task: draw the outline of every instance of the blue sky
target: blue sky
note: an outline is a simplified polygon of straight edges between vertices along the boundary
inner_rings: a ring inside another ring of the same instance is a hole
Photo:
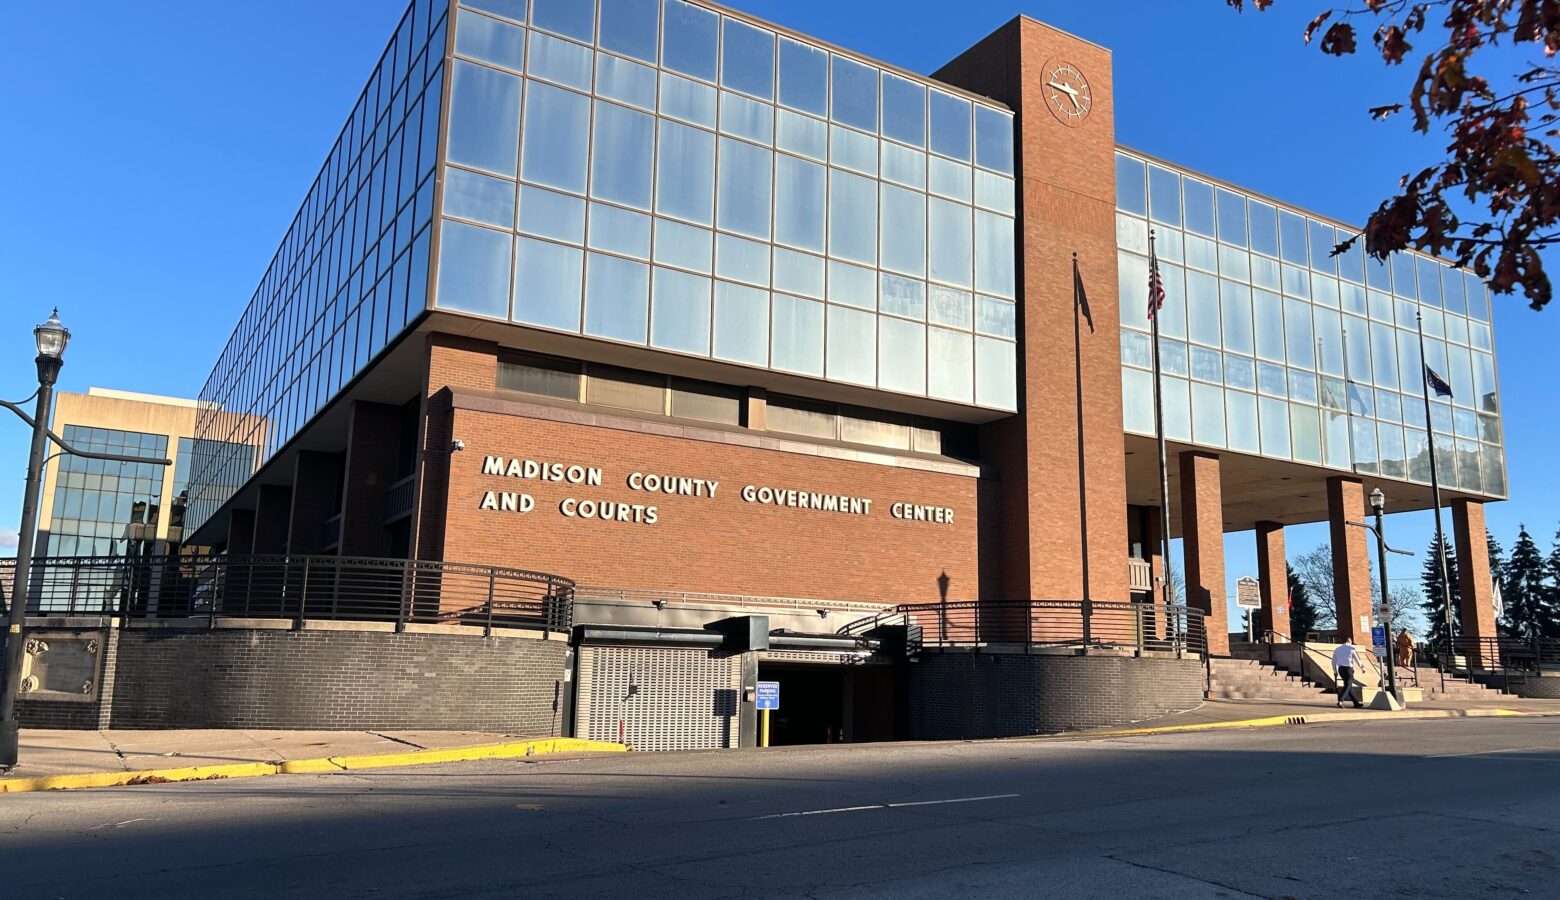
[[[94,385],[180,396],[195,396],[398,19],[403,3],[362,0],[271,0],[263,5],[178,2],[131,4],[104,1],[13,5],[0,33],[1,124],[0,169],[8,174],[0,222],[0,396],[17,400],[32,390],[31,329],[56,303],[74,334],[61,387],[78,392]],[[1053,2],[885,0],[734,0],[745,11],[914,71],[930,72],[1019,12],[1112,48],[1119,142],[1345,221],[1361,221],[1404,173],[1435,160],[1445,140],[1413,135],[1403,123],[1371,123],[1364,109],[1401,99],[1413,72],[1386,69],[1374,58],[1334,60],[1301,43],[1301,29],[1328,0],[1289,0],[1270,13],[1237,15],[1221,0]],[[1560,482],[1549,459],[1560,439],[1554,399],[1560,308],[1534,314],[1517,298],[1496,299],[1496,336],[1513,500],[1489,508],[1490,528],[1508,548],[1523,521],[1546,549],[1560,519]],[[13,541],[24,470],[25,428],[8,418],[0,427],[0,552]],[[1390,519],[1394,543],[1423,552],[1433,530],[1428,512]],[[1250,534],[1228,535],[1229,579],[1256,571]],[[1322,525],[1288,529],[1291,556],[1327,540]],[[1423,557],[1392,562],[1392,579],[1416,579]],[[1546,262],[1560,281],[1560,254]]]

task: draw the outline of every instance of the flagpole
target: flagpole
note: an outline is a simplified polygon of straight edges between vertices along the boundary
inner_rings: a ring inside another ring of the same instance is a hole
[[[1422,314],[1416,305],[1416,322],[1421,359],[1421,384],[1426,422],[1427,445],[1430,465],[1435,521],[1436,547],[1440,574],[1448,653],[1447,664],[1449,668],[1453,665],[1455,655],[1454,644],[1454,623],[1441,508],[1442,504],[1438,474],[1437,457],[1429,387],[1429,368],[1425,347]],[[1384,571],[1381,577],[1386,578]]]
[[[1172,602],[1170,591],[1171,574],[1170,525],[1167,454],[1162,402],[1159,327],[1159,301],[1151,288],[1150,307],[1155,425],[1157,443],[1161,504],[1160,508],[1161,548],[1163,579],[1161,589],[1168,619]],[[1150,275],[1151,281],[1157,274],[1157,255],[1155,249],[1156,234],[1151,228],[1149,235],[1150,253]]]

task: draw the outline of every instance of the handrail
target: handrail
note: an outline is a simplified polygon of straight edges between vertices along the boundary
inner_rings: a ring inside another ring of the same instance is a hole
[[[481,624],[488,634],[495,624],[530,628],[548,632],[567,632],[572,626],[575,582],[555,575],[514,568],[438,561],[316,555],[182,555],[165,556],[49,557],[35,559],[27,580],[29,611],[45,615],[112,615],[124,619],[201,620],[210,628],[221,618],[286,618],[302,629],[308,620],[392,621],[400,631],[409,623]],[[0,560],[0,573],[15,572],[14,560]]]
[[[1275,642],[1271,639],[1277,637],[1284,638],[1288,643],[1298,646],[1306,653],[1315,653],[1326,656],[1331,666],[1331,657],[1318,648],[1303,640],[1299,640],[1290,635],[1271,629],[1264,629],[1263,636],[1269,648],[1269,662],[1274,663],[1272,648]],[[1359,657],[1376,673],[1379,688],[1385,690],[1388,681],[1383,668],[1374,658],[1374,653],[1359,653]]]
[[[1206,628],[1203,611],[1178,605],[1105,601],[1058,600],[1013,600],[1005,601],[954,601],[898,605],[844,625],[837,633],[854,636],[886,624],[905,625],[920,631],[920,645],[947,648],[998,645],[1023,645],[1026,653],[1035,648],[1122,650],[1207,655]]]

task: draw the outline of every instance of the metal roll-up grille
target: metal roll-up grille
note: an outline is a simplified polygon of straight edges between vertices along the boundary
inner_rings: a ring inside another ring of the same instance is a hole
[[[640,751],[728,748],[739,744],[740,657],[711,658],[707,650],[624,647],[585,647],[580,649],[579,688],[576,733],[595,740],[619,741],[619,721],[623,726],[622,739]],[[631,673],[639,689],[638,694],[627,696]]]

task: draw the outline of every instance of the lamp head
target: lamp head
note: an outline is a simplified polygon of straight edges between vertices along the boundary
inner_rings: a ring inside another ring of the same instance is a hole
[[[48,319],[34,329],[35,344],[39,357],[55,360],[61,359],[70,337],[70,332],[59,320],[57,306]]]
[[[1373,489],[1369,496],[1369,502],[1372,509],[1377,513],[1383,512],[1385,504],[1385,496],[1381,489],[1378,487]]]

